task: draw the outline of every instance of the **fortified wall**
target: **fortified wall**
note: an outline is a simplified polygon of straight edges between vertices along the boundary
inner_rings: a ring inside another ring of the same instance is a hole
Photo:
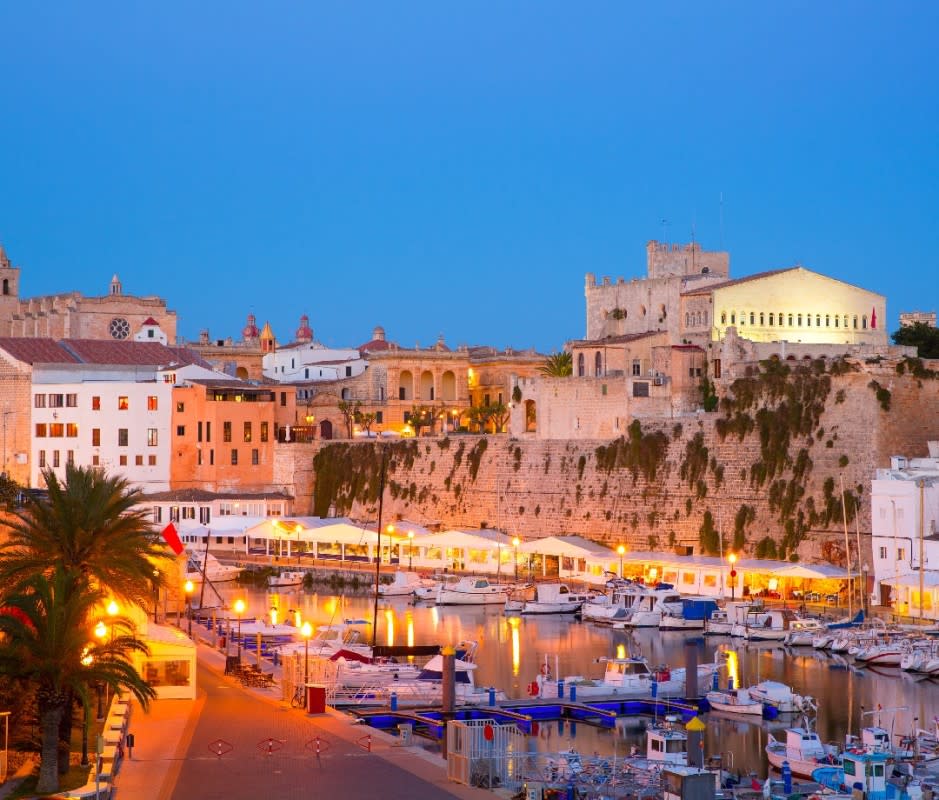
[[[873,469],[888,465],[891,454],[926,455],[926,440],[939,438],[939,376],[911,359],[901,364],[852,365],[842,361],[797,365],[776,364],[740,379],[715,411],[666,420],[635,420],[619,439],[598,441],[517,440],[504,436],[455,436],[382,443],[337,442],[311,445],[278,455],[278,478],[297,498],[297,513],[348,514],[360,519],[375,520],[383,447],[386,464],[385,518],[466,527],[491,526],[526,538],[573,532],[613,546],[623,543],[635,551],[693,548],[693,552],[718,552],[718,529],[723,533],[724,547],[768,557],[822,557],[837,563],[843,556],[842,479],[849,531],[870,535],[869,486]]]

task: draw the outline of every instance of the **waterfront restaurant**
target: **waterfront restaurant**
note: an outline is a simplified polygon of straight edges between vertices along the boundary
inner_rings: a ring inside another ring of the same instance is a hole
[[[511,538],[502,532],[490,529],[458,530],[454,529],[413,538],[411,546],[413,552],[409,562],[416,568],[476,572],[510,576],[514,573],[513,563],[514,549]],[[400,550],[408,558],[408,544]]]

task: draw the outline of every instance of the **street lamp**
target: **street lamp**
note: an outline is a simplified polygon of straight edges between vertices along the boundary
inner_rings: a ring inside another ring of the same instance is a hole
[[[520,544],[520,540],[516,535],[512,541],[514,549],[515,569],[515,582],[518,583],[518,548]]]
[[[731,567],[730,574],[731,581],[732,601],[735,599],[736,571],[734,567],[737,560],[737,555],[732,552],[728,556],[728,561]]]
[[[194,590],[194,585],[191,580],[187,580],[184,585],[184,589],[186,598],[188,625],[188,637],[192,639],[192,594]]]
[[[159,569],[154,569],[153,574],[154,608],[153,617],[154,623],[157,624],[158,622],[159,586],[158,582],[160,574]]]
[[[414,533],[412,529],[407,532],[408,542],[409,564],[409,571],[412,570],[413,549],[413,545]]]
[[[81,766],[89,766],[88,753],[88,730],[90,726],[89,713],[90,706],[85,703],[84,712],[84,717],[82,729],[82,741]],[[81,665],[86,668],[91,666],[94,660],[93,656],[86,647],[80,660]]]
[[[246,605],[243,599],[239,598],[234,603],[233,607],[238,619],[238,627],[237,631],[238,645],[237,652],[239,665],[241,663],[242,651],[241,628],[241,617],[245,610]]]
[[[624,555],[626,551],[625,545],[620,544],[617,549],[617,553],[619,554],[619,575],[620,579],[623,579],[623,565]]]
[[[304,639],[305,643],[304,680],[304,685],[305,689],[309,681],[309,664],[308,660],[309,656],[309,640],[312,633],[312,626],[308,621],[303,623],[301,629],[301,633]],[[306,692],[305,690],[304,698],[304,707],[307,703],[306,696]]]

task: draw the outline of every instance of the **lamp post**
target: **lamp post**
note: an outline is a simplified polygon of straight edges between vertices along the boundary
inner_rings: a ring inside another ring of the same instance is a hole
[[[187,580],[184,585],[184,589],[186,598],[188,629],[188,637],[192,639],[192,594],[194,590],[194,585],[191,580]]]
[[[238,619],[237,637],[238,639],[237,653],[239,665],[241,663],[242,651],[241,628],[241,617],[245,610],[246,605],[243,599],[239,598],[234,603],[233,609],[235,612]]]
[[[154,601],[153,620],[156,625],[158,622],[159,586],[158,580],[160,573],[158,569],[153,569],[153,583]]]
[[[309,640],[312,633],[312,626],[308,621],[303,623],[301,629],[301,633],[304,639],[305,645],[304,678],[304,686],[306,687],[309,681],[309,664],[308,660],[309,654]],[[306,693],[304,699],[304,706],[306,706]]]
[[[414,533],[411,529],[407,532],[408,542],[409,568],[409,572],[412,570],[413,550],[413,545]]]
[[[516,585],[518,582],[518,549],[520,544],[520,540],[517,536],[513,538],[512,542],[514,549],[514,555],[515,567],[514,571],[515,575],[515,579]]]
[[[730,574],[731,583],[732,601],[735,599],[736,577],[737,574],[734,566],[737,560],[737,555],[732,552],[728,556],[728,561],[731,567]]]
[[[617,549],[617,552],[619,556],[619,576],[622,581],[624,576],[623,574],[624,566],[623,568],[624,555],[626,551],[625,545],[620,544]]]
[[[88,753],[88,730],[90,725],[89,712],[89,706],[84,703],[84,711],[82,731],[82,741],[81,766],[89,766]],[[87,647],[81,659],[81,663],[83,667],[90,667],[94,659]]]

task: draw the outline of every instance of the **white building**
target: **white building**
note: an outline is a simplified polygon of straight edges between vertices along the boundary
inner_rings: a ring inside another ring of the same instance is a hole
[[[936,529],[939,516],[939,442],[929,442],[929,457],[909,459],[897,456],[891,459],[891,468],[877,470],[871,489],[872,545],[872,567],[874,579],[874,602],[895,607],[898,614],[911,616],[920,616],[920,589],[922,585],[922,616],[933,619],[939,618],[939,536]]]
[[[262,361],[262,370],[265,377],[278,382],[325,381],[356,377],[365,371],[367,364],[357,349],[352,348],[336,349],[327,347],[315,341],[308,341],[286,345],[264,355]]]

